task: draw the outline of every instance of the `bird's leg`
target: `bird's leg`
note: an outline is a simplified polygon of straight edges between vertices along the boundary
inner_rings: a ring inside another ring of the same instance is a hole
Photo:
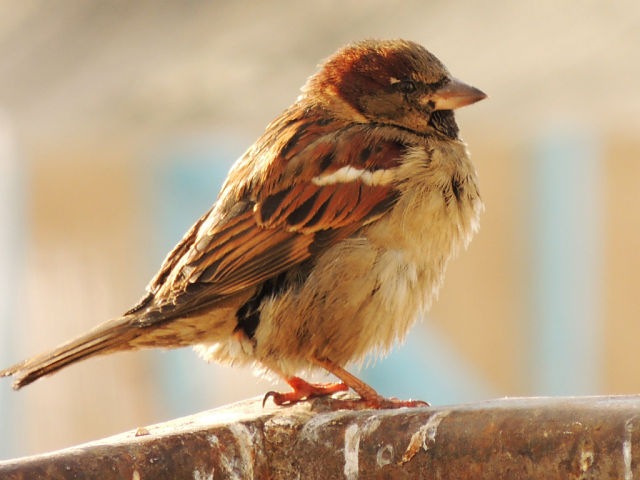
[[[268,398],[272,398],[276,405],[293,405],[301,400],[310,399],[310,398],[330,395],[337,392],[348,390],[349,387],[344,383],[309,383],[298,377],[283,375],[281,374],[282,378],[290,385],[294,391],[283,393],[272,391],[267,392],[263,400],[263,407]]]
[[[342,380],[343,384],[354,390],[361,398],[357,400],[349,400],[337,399],[332,401],[332,408],[337,409],[345,408],[350,409],[382,409],[406,407],[430,406],[427,402],[416,400],[403,401],[396,398],[386,398],[378,394],[373,388],[350,373],[343,368],[327,359],[323,359],[312,357],[312,361],[317,365],[325,369]]]

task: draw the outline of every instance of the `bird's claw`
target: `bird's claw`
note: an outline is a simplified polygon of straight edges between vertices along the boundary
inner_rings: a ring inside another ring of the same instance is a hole
[[[349,388],[346,384],[342,383],[314,384],[309,383],[297,377],[293,377],[287,380],[293,391],[283,393],[274,391],[270,391],[265,394],[262,404],[264,408],[267,399],[272,398],[273,402],[278,406],[295,404],[302,400],[306,400],[312,398],[331,395],[331,394],[343,391],[347,391]]]

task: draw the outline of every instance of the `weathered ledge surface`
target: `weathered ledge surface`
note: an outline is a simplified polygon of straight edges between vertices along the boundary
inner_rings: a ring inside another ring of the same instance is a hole
[[[196,480],[238,478],[308,479],[359,478],[482,479],[640,479],[640,396],[613,396],[608,397],[534,398],[511,398],[466,405],[375,411],[334,411],[330,409],[331,399],[321,399],[288,408],[262,407],[260,399],[254,399],[52,453],[0,462],[0,479],[156,479],[163,478]]]

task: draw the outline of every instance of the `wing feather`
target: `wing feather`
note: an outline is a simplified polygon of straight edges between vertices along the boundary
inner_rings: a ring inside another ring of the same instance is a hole
[[[389,183],[367,181],[376,170],[395,168],[399,163],[404,151],[396,138],[386,139],[374,136],[362,125],[345,128],[339,136],[331,129],[332,135],[311,133],[311,124],[307,120],[304,135],[289,135],[290,140],[262,171],[268,182],[250,177],[243,181],[237,199],[223,189],[219,203],[194,225],[182,241],[170,254],[149,287],[151,293],[171,291],[172,298],[156,304],[164,312],[160,320],[187,314],[222,297],[245,290],[311,259],[315,255],[354,233],[361,227],[383,215],[394,204],[398,191]],[[261,170],[254,164],[260,160],[252,157],[265,149],[258,145],[244,156],[231,173],[259,175]],[[331,177],[330,181],[314,182],[315,175],[330,175],[357,159],[357,169],[349,171],[352,176]],[[270,167],[276,164],[284,170],[275,182]],[[285,122],[281,128],[295,128],[295,122]],[[252,181],[263,188],[247,188]],[[302,166],[313,175],[299,173]]]

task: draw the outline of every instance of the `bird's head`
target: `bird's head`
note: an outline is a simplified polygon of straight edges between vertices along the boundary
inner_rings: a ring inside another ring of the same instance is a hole
[[[427,133],[436,129],[449,136],[457,137],[457,129],[451,110],[474,103],[486,97],[483,92],[454,78],[438,59],[419,44],[402,40],[367,40],[342,48],[324,62],[303,88],[302,98],[313,99],[324,105],[335,115],[352,121],[391,124],[418,132]]]

